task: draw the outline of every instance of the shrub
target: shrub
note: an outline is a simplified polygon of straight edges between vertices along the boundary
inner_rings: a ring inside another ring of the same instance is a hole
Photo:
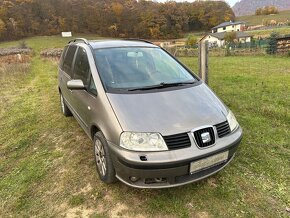
[[[23,49],[28,48],[28,47],[25,41],[21,41],[18,46],[18,47]]]
[[[237,37],[237,36],[236,32],[227,32],[224,37],[225,41],[228,43],[233,43]]]
[[[186,42],[186,46],[190,46],[191,47],[196,45],[197,44],[197,40],[196,36],[192,35],[189,35],[187,38]]]
[[[266,7],[258,8],[255,13],[257,15],[265,15],[274,14],[278,14],[279,12],[277,7],[273,6],[264,6]]]

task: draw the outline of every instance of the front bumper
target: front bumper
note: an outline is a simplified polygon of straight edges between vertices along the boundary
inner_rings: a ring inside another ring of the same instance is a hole
[[[239,126],[239,128],[226,137],[220,138],[217,140],[215,145],[206,149],[199,149],[195,144],[193,140],[191,142],[192,146],[188,148],[158,152],[141,152],[129,151],[110,143],[109,144],[110,151],[116,173],[117,178],[124,183],[130,186],[140,188],[163,188],[179,186],[200,180],[216,173],[222,169],[232,161],[238,146],[242,138],[242,130]],[[228,159],[224,162],[202,170],[192,174],[190,174],[190,163],[217,154],[224,152],[225,151],[229,151]],[[132,178],[137,179],[134,183]]]

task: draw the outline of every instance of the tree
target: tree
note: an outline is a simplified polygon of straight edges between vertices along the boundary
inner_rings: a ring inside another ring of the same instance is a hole
[[[266,50],[267,54],[273,55],[277,53],[277,39],[279,36],[280,35],[276,32],[272,32],[270,36],[268,46]]]
[[[191,47],[197,44],[197,40],[196,36],[192,35],[190,35],[187,37],[186,44],[187,46],[191,46]]]
[[[257,15],[265,15],[274,14],[278,14],[279,12],[277,7],[273,6],[264,6],[266,7],[258,8],[255,13]]]
[[[11,40],[34,35],[51,35],[58,34],[63,31],[72,31],[75,33],[93,33],[102,36],[113,36],[151,38],[173,38],[182,37],[184,33],[191,31],[207,30],[225,21],[234,20],[235,16],[231,8],[225,2],[219,1],[208,1],[180,2],[168,1],[161,3],[157,1],[138,0],[34,0],[0,0],[0,34],[0,40]]]
[[[258,8],[255,13],[255,15],[262,15],[262,8]]]
[[[237,39],[237,35],[236,32],[227,32],[224,37],[225,42],[230,43],[235,43],[233,42]]]
[[[2,19],[0,19],[0,37],[6,30],[6,26]]]

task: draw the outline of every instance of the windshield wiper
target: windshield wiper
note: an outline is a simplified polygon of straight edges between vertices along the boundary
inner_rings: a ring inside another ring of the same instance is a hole
[[[188,81],[190,82],[184,82],[168,83],[162,82],[162,83],[150,86],[139,87],[137,88],[128,89],[128,91],[146,90],[159,89],[165,88],[178,86],[182,86],[190,84],[194,84],[196,82],[192,81]]]

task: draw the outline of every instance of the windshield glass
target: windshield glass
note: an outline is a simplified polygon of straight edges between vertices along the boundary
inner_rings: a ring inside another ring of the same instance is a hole
[[[103,82],[107,90],[118,89],[128,89],[141,88],[160,84],[175,83],[187,83],[196,81],[193,75],[169,55],[160,48],[136,47],[126,47],[122,48],[116,48],[96,49],[95,53],[97,68]]]

